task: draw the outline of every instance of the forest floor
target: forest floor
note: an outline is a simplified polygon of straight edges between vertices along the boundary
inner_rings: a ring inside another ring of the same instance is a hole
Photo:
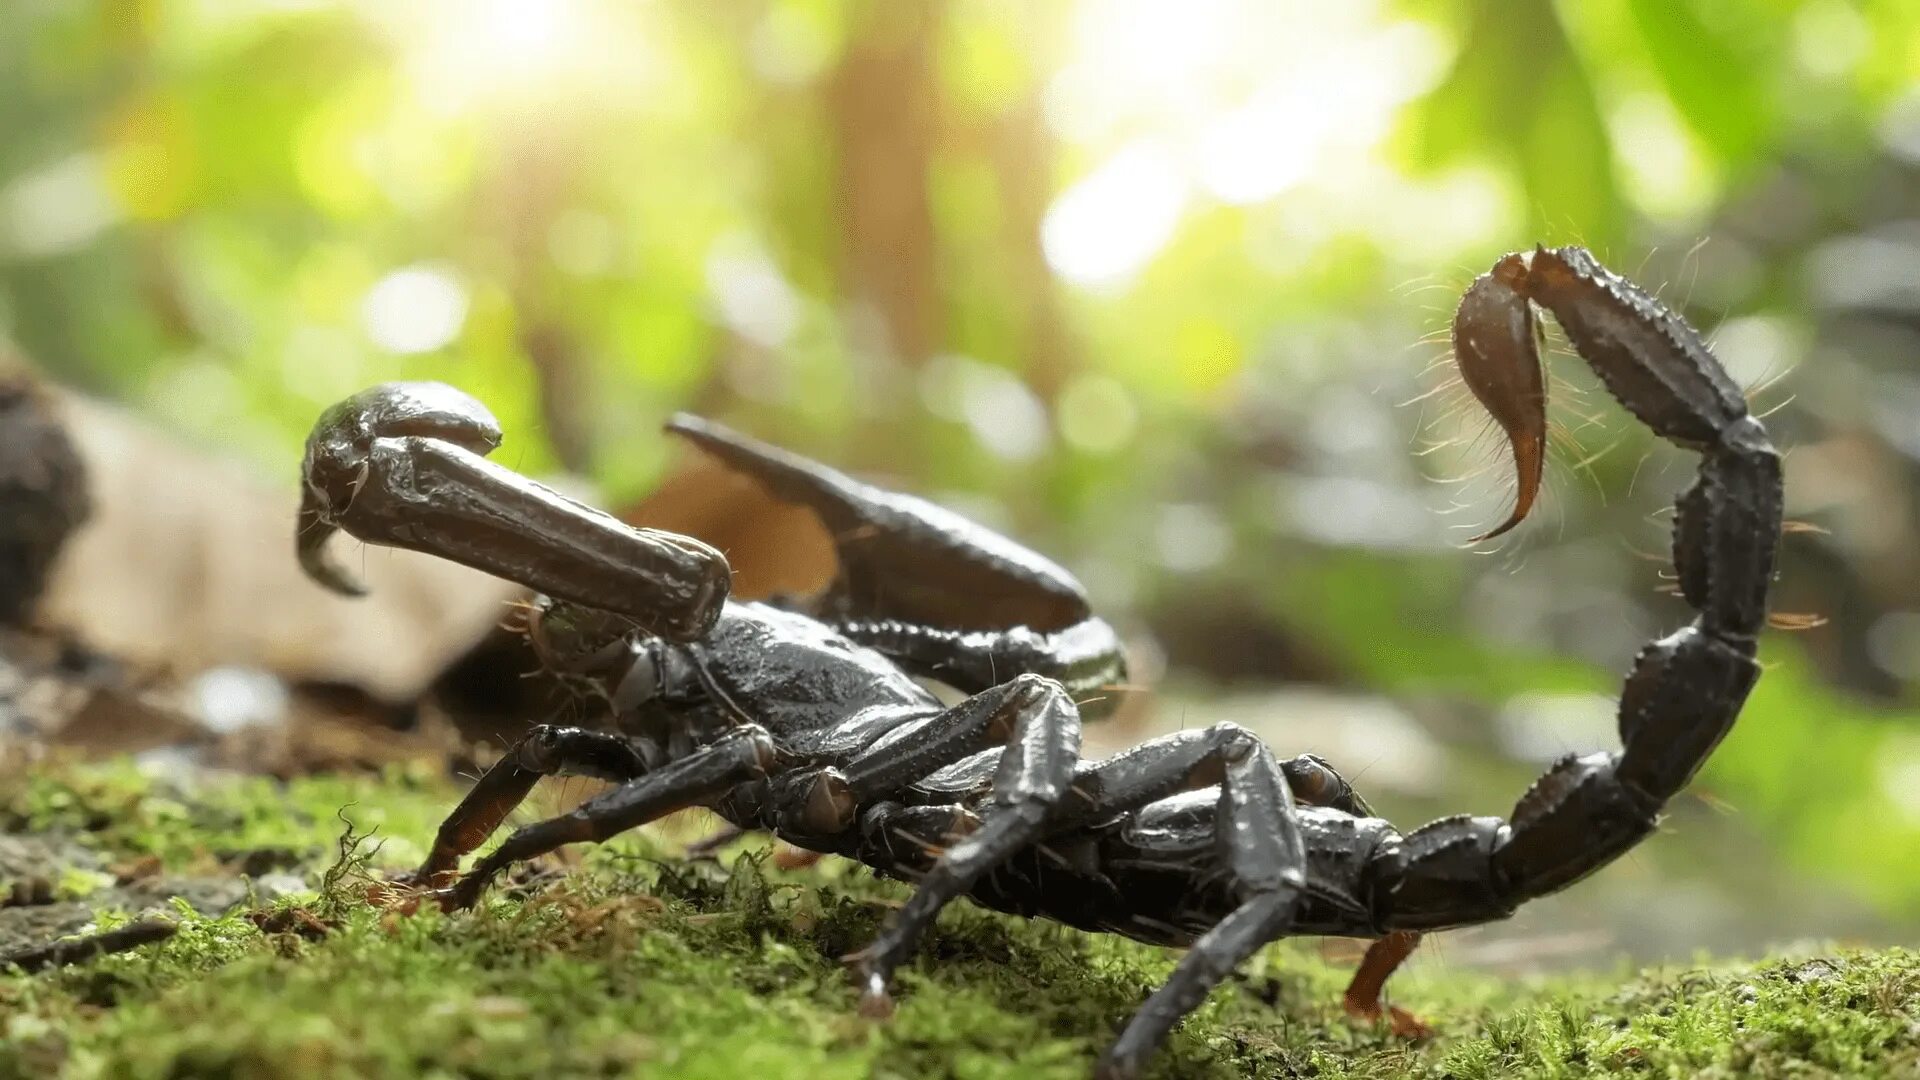
[[[753,845],[737,846],[722,863],[685,863],[675,854],[683,838],[621,840],[498,890],[473,914],[401,913],[367,903],[369,882],[418,858],[456,792],[424,771],[355,778],[155,780],[131,766],[40,763],[0,771],[0,950],[12,950],[159,909],[179,925],[168,941],[40,973],[0,972],[0,1076],[647,1076],[704,1077],[1077,1077],[1175,961],[1171,952],[954,905],[898,982],[898,1012],[885,1023],[859,1018],[840,957],[864,945],[905,890],[839,864],[780,871]],[[1418,1045],[1346,1021],[1337,1003],[1351,964],[1330,962],[1314,942],[1285,942],[1267,950],[1178,1030],[1151,1074],[1165,1077],[1920,1076],[1920,952],[1815,950],[1765,960],[1513,980],[1459,967],[1425,964],[1395,980],[1392,994],[1438,1030]]]

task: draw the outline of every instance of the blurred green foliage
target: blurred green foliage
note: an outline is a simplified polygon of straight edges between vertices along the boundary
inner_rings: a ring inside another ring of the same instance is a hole
[[[0,333],[64,381],[132,404],[191,437],[286,476],[317,410],[372,381],[436,376],[479,394],[502,418],[515,467],[588,472],[618,499],[645,493],[669,460],[657,421],[696,406],[855,469],[892,474],[1067,556],[1107,606],[1164,629],[1181,607],[1225,597],[1330,657],[1335,680],[1498,703],[1514,691],[1597,692],[1676,608],[1652,595],[1666,505],[1682,471],[1571,373],[1562,419],[1586,449],[1565,456],[1550,510],[1500,559],[1471,561],[1449,542],[1449,503],[1482,520],[1501,511],[1500,461],[1481,443],[1416,459],[1410,450],[1476,430],[1470,418],[1396,406],[1433,388],[1451,296],[1500,252],[1537,241],[1586,243],[1714,328],[1730,365],[1766,405],[1799,394],[1773,421],[1795,453],[1795,509],[1829,531],[1788,545],[1782,589],[1831,625],[1766,647],[1776,665],[1706,782],[1779,837],[1795,859],[1912,914],[1920,895],[1920,740],[1910,687],[1920,670],[1920,578],[1898,544],[1916,514],[1915,451],[1898,440],[1920,397],[1902,370],[1911,298],[1853,304],[1818,270],[1840,264],[1891,282],[1920,255],[1864,268],[1833,243],[1920,221],[1920,5],[1867,0],[1417,0],[1332,4],[821,0],[417,2],[364,0],[24,0],[0,6]],[[1823,363],[1770,397],[1758,384],[1809,357]],[[1479,477],[1452,496],[1432,475]]]

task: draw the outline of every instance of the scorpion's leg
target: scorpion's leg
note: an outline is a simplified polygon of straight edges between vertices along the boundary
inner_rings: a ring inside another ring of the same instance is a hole
[[[1396,1035],[1407,1038],[1421,1038],[1431,1033],[1429,1028],[1411,1012],[1381,1000],[1386,980],[1417,950],[1423,935],[1413,931],[1394,931],[1371,941],[1342,998],[1343,1010],[1353,1018],[1373,1023],[1385,1015]],[[1344,776],[1319,756],[1306,754],[1280,764],[1298,803],[1340,810],[1356,817],[1375,817],[1373,809]]]
[[[1243,896],[1241,906],[1195,943],[1167,983],[1143,1005],[1101,1063],[1102,1077],[1131,1077],[1179,1020],[1193,1010],[1247,956],[1285,931],[1305,884],[1306,850],[1295,816],[1290,773],[1315,797],[1352,806],[1362,806],[1347,784],[1315,757],[1300,757],[1282,765],[1252,733],[1228,723],[1202,730],[1172,733],[1095,764],[1081,763],[1072,782],[1072,795],[1032,836],[1043,837],[1132,810],[1179,792],[1217,785],[1221,788],[1218,816],[1220,839]],[[941,864],[976,842],[992,825],[970,822],[959,807],[908,806],[882,809],[862,824],[870,843],[889,845],[896,834],[932,847],[942,834],[965,834],[927,874],[927,882],[938,880]],[[869,1001],[883,1001],[885,969],[877,970],[871,955],[882,947],[877,943],[869,958]],[[911,866],[914,851],[902,851]],[[929,893],[925,885],[914,901]]]
[[[514,863],[534,858],[571,843],[600,842],[681,809],[714,802],[741,784],[759,779],[775,768],[777,751],[770,735],[758,726],[743,725],[694,755],[673,762],[598,795],[567,814],[522,827],[481,860],[442,895],[443,905],[450,909],[470,908],[493,877]]]
[[[1065,569],[1011,540],[925,500],[865,484],[831,468],[698,417],[681,414],[667,426],[729,466],[755,479],[776,497],[811,508],[833,536],[840,572],[816,612],[848,638],[875,648],[911,670],[973,694],[1024,672],[1056,678],[1078,700],[1124,678],[1124,650],[1113,628],[1093,615],[1081,584]]]
[[[1404,1038],[1423,1038],[1432,1032],[1416,1015],[1402,1008],[1384,1003],[1382,997],[1386,980],[1417,950],[1423,936],[1420,932],[1403,930],[1388,933],[1370,943],[1343,997],[1343,1008],[1350,1017],[1370,1023],[1386,1017],[1394,1034]]]
[[[663,637],[691,641],[711,629],[728,594],[731,574],[723,555],[696,540],[660,531],[633,528],[482,457],[501,443],[498,425],[479,401],[440,383],[388,383],[364,391],[325,411],[309,437],[303,467],[303,496],[296,547],[301,564],[311,578],[337,591],[358,595],[362,587],[324,555],[325,540],[340,528],[365,542],[421,550],[519,583],[539,592],[625,615]]]
[[[1092,804],[1119,807],[1137,806],[1175,791],[1218,783],[1221,791],[1217,820],[1222,845],[1242,898],[1239,906],[1194,943],[1169,978],[1138,1011],[1100,1062],[1096,1075],[1109,1079],[1135,1076],[1175,1025],[1196,1007],[1249,956],[1287,931],[1306,885],[1307,856],[1285,770],[1261,741],[1234,725],[1222,724],[1198,733],[1180,733],[1144,744],[1145,753],[1131,753],[1096,768],[1075,785],[1079,789],[1098,776]]]
[[[1386,981],[1418,947],[1423,935],[1413,931],[1395,931],[1372,940],[1341,999],[1345,1013],[1358,1020],[1374,1022],[1386,1016],[1395,1034],[1407,1038],[1425,1037],[1431,1030],[1412,1013],[1381,1000]],[[1297,802],[1339,810],[1357,817],[1375,817],[1373,809],[1344,776],[1319,756],[1308,754],[1280,763]]]
[[[1050,822],[1050,832],[1065,831],[1142,807],[1175,794],[1222,784],[1233,762],[1256,756],[1272,759],[1271,750],[1251,732],[1235,723],[1218,723],[1207,728],[1178,731],[1150,739],[1097,762],[1081,762],[1073,780],[1072,798]],[[1303,755],[1284,762],[1273,761],[1290,799],[1362,813],[1365,804],[1342,777],[1317,756]],[[1297,828],[1289,815],[1284,827],[1298,844]]]
[[[1217,784],[1221,789],[1218,817],[1221,841],[1243,898],[1240,906],[1195,943],[1164,986],[1148,999],[1101,1061],[1100,1077],[1131,1077],[1164,1040],[1168,1032],[1254,951],[1284,933],[1306,884],[1306,851],[1296,820],[1289,777],[1296,774],[1317,795],[1353,806],[1358,797],[1317,758],[1301,757],[1281,764],[1259,740],[1236,725],[1224,724],[1202,731],[1177,733],[1148,743],[1118,758],[1082,768],[1072,787],[1081,797],[1050,819],[1043,833],[1051,834],[1075,822],[1105,818],[1174,793]],[[909,867],[951,843],[948,853],[962,850],[989,827],[959,805],[907,805],[884,803],[870,811],[862,826],[867,842],[890,860]],[[883,1002],[884,984],[869,983],[869,1003]],[[934,879],[943,860],[935,858],[926,878]]]
[[[1678,500],[1673,554],[1682,595],[1697,613],[1691,624],[1641,650],[1623,690],[1618,714],[1623,752],[1570,756],[1556,763],[1518,802],[1510,824],[1495,818],[1452,817],[1415,831],[1377,857],[1371,870],[1379,928],[1420,930],[1503,918],[1520,902],[1558,890],[1611,861],[1651,831],[1660,808],[1685,785],[1730,728],[1759,672],[1755,640],[1763,626],[1782,514],[1780,461],[1759,421],[1750,415],[1742,395],[1688,324],[1635,286],[1606,270],[1581,248],[1535,251],[1518,286],[1556,317],[1579,353],[1626,408],[1663,438],[1701,453],[1698,479]]]
[[[938,784],[916,785],[916,791],[940,800],[928,803],[881,802],[862,815],[862,848],[856,857],[870,865],[884,865],[907,871],[924,871],[938,854],[979,827],[979,818],[965,805],[973,770],[964,770]],[[1359,816],[1372,816],[1371,809],[1348,782],[1316,755],[1301,755],[1278,764],[1297,803],[1333,808]],[[1131,805],[1154,801],[1151,793],[1191,790],[1199,777],[1209,775],[1207,762],[1195,762],[1192,755],[1168,755],[1164,779],[1132,786]],[[1045,831],[1049,836],[1115,813],[1112,791],[1098,804],[1086,799],[1088,788],[1077,778],[1068,796],[1071,803],[1077,796],[1082,805],[1065,807],[1056,812]],[[1205,731],[1167,736],[1173,740],[1236,744],[1232,735],[1223,740]],[[1078,776],[1090,776],[1108,763],[1080,763]],[[1226,724],[1223,734],[1242,730]],[[1203,747],[1201,757],[1211,752]]]
[[[641,754],[626,740],[612,733],[542,724],[534,727],[480,778],[442,824],[427,858],[409,880],[419,884],[431,884],[445,874],[457,870],[461,859],[481,845],[527,796],[539,779],[556,774],[584,775],[616,783],[630,781],[647,771]]]
[[[791,787],[781,832],[796,831],[818,807],[837,806],[835,820],[812,823],[847,828],[855,823],[858,810],[898,795],[932,773],[995,747],[1001,747],[991,780],[991,796],[979,812],[980,826],[934,859],[910,900],[890,918],[874,942],[857,957],[866,1011],[885,1012],[887,980],[948,902],[966,893],[981,876],[1036,839],[1067,792],[1078,758],[1081,734],[1078,710],[1059,683],[1034,675],[1025,675],[965,700],[916,729],[850,761],[833,785],[842,789],[835,798],[823,799],[824,786],[813,784]]]

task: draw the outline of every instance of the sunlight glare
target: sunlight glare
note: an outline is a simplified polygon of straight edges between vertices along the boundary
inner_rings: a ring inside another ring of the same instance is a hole
[[[588,0],[425,0],[401,5],[360,0],[361,10],[407,52],[411,82],[422,103],[434,111],[450,116],[476,107],[536,104],[556,96],[577,95],[601,101],[650,71],[657,56],[636,35],[622,33],[605,8]]]
[[[1043,244],[1049,262],[1064,279],[1084,286],[1121,287],[1174,238],[1181,219],[1197,195],[1240,206],[1269,202],[1302,186],[1341,185],[1331,178],[1392,171],[1378,152],[1399,110],[1445,75],[1451,45],[1428,23],[1390,19],[1373,3],[1275,6],[1248,0],[1208,0],[1196,7],[1125,0],[1089,0],[1081,6],[1069,60],[1048,85],[1047,121],[1063,139],[1109,154],[1090,173],[1059,196],[1043,222]],[[1378,219],[1358,199],[1338,204],[1330,229],[1372,232]]]
[[[1042,223],[1042,246],[1047,261],[1065,280],[1092,286],[1121,284],[1152,258],[1173,235],[1190,196],[1190,186],[1173,152],[1164,144],[1143,140],[1125,147],[1060,196],[1047,211]]]

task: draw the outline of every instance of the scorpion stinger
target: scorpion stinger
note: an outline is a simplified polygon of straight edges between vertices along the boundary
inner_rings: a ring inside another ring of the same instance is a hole
[[[1101,688],[1125,681],[1124,648],[1112,626],[1092,613],[1083,587],[1068,571],[1028,548],[927,500],[865,484],[829,467],[688,413],[671,418],[667,428],[766,488],[774,497],[812,509],[832,536],[839,567],[835,582],[808,608],[815,617],[916,672],[973,693],[1026,672],[1058,679],[1091,716],[1111,710],[1112,701],[1096,699]]]
[[[1508,255],[1468,287],[1456,311],[1451,336],[1454,358],[1464,384],[1507,436],[1515,463],[1517,486],[1514,508],[1504,522],[1471,539],[1470,544],[1500,536],[1513,528],[1528,516],[1540,489],[1544,467],[1547,429],[1545,382],[1533,309],[1524,292],[1526,261],[1522,255]]]
[[[303,467],[303,495],[296,546],[301,565],[316,582],[352,596],[364,590],[325,556],[324,544],[341,527],[363,541],[420,550],[526,585],[543,593],[625,616],[672,640],[690,640],[711,629],[730,590],[731,572],[721,553],[691,537],[632,527],[483,458],[501,441],[498,424],[479,401],[440,383],[387,383],[359,393],[325,412],[309,437]]]

